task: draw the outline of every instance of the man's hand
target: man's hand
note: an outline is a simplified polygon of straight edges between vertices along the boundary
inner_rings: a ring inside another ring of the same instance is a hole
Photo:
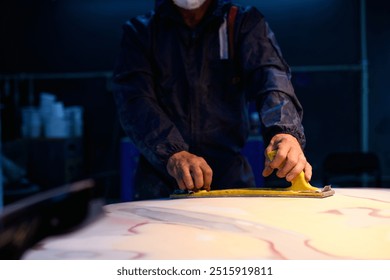
[[[276,134],[271,140],[265,151],[266,157],[265,163],[265,167],[262,174],[265,177],[269,176],[273,171],[274,169],[278,169],[276,174],[280,179],[285,177],[287,181],[291,182],[301,171],[304,171],[306,180],[310,181],[312,174],[312,166],[308,163],[300,145],[297,139],[291,135],[287,134]],[[273,160],[271,162],[266,155],[273,150],[278,150]]]
[[[175,178],[178,185],[180,189],[185,190],[197,191],[203,188],[208,191],[210,190],[210,186],[212,181],[212,170],[205,160],[201,157],[195,155],[185,151],[181,151],[172,155],[169,159],[167,165],[167,170],[170,175]]]

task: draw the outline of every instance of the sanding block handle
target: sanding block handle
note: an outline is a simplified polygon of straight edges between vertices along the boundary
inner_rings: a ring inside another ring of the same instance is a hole
[[[320,192],[320,189],[312,186],[306,181],[304,171],[302,171],[297,177],[292,180],[292,185],[285,190],[298,191],[309,191],[311,192],[316,191]],[[268,153],[266,154],[271,162],[274,158],[277,152],[277,150],[274,150]]]

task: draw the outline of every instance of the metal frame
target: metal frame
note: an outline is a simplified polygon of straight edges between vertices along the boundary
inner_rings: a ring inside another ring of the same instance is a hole
[[[369,148],[369,81],[368,64],[367,45],[366,8],[366,0],[360,0],[360,27],[361,35],[360,39],[361,47],[361,76],[362,74],[361,81],[361,148],[362,152],[368,152]]]
[[[4,204],[3,197],[4,197],[3,192],[3,178],[2,161],[2,147],[1,134],[2,136],[1,127],[2,127],[1,120],[1,113],[0,116],[0,214]]]

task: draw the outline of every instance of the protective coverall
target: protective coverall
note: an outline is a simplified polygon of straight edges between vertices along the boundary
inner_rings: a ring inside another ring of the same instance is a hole
[[[123,129],[141,153],[135,179],[135,199],[145,199],[169,196],[176,186],[175,180],[167,173],[166,166],[169,157],[175,153],[184,150],[202,157],[206,160],[213,170],[212,189],[248,187],[254,187],[254,178],[252,169],[240,152],[246,141],[249,133],[248,102],[256,102],[261,122],[261,130],[266,144],[276,133],[286,133],[295,136],[304,148],[305,138],[302,123],[302,108],[292,87],[289,67],[283,58],[276,40],[263,15],[255,7],[242,7],[237,4],[238,12],[234,22],[234,34],[226,35],[231,2],[222,0],[215,1],[199,25],[193,29],[186,26],[181,16],[172,2],[167,0],[147,14],[133,18],[124,24],[120,54],[114,70],[114,96]],[[230,48],[227,53],[229,35],[233,39],[234,57]]]

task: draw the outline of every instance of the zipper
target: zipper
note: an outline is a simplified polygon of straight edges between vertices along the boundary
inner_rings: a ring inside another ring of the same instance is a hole
[[[200,33],[196,29],[191,31],[190,38],[190,42],[187,60],[189,63],[186,68],[187,68],[187,78],[189,89],[188,87],[189,93],[188,91],[190,103],[189,109],[190,115],[190,131],[192,148],[194,153],[197,153],[198,137],[197,130],[198,132],[198,120],[199,100],[197,94],[197,82],[199,81],[194,78],[199,76],[197,64],[196,42]]]

